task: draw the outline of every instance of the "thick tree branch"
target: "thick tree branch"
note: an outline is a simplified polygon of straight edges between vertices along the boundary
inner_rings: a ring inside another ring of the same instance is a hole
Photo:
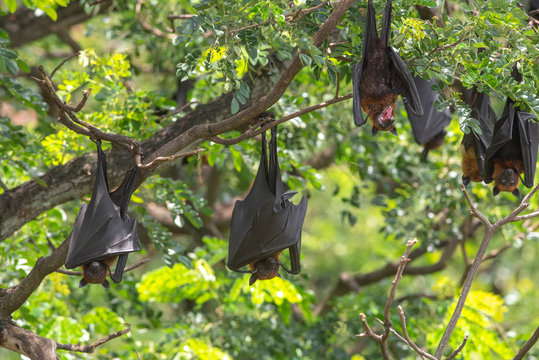
[[[62,244],[50,255],[44,258],[39,258],[29,274],[17,285],[11,288],[7,289],[0,299],[0,319],[8,318],[15,311],[20,308],[41,283],[46,276],[60,268],[65,262],[69,245],[71,233]]]
[[[30,331],[20,327],[10,320],[0,320],[0,347],[2,347],[25,356],[33,360],[59,360],[59,358],[56,354],[56,342],[50,339],[44,338]]]

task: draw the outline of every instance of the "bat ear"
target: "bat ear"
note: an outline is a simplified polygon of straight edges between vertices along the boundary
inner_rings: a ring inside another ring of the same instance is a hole
[[[284,279],[279,272],[278,274],[277,272],[277,277],[278,277],[283,280],[284,280]]]
[[[512,193],[516,198],[520,198],[520,193],[518,189],[516,187],[512,192]]]
[[[110,290],[110,285],[108,281],[108,280],[105,279],[105,280],[101,283],[104,288],[108,290]]]
[[[463,174],[462,179],[462,181],[465,186],[468,186],[470,182],[470,176],[464,176]]]
[[[81,288],[87,285],[88,283],[84,278],[80,280],[79,284],[79,288]]]
[[[252,274],[249,280],[249,285],[252,286],[258,279],[258,278],[256,274]]]
[[[493,196],[497,196],[500,192],[500,190],[495,186],[493,189]]]
[[[398,135],[396,127],[393,127],[390,131],[393,135],[397,136]]]
[[[376,136],[378,132],[378,129],[377,128],[373,126],[372,129],[372,136]]]

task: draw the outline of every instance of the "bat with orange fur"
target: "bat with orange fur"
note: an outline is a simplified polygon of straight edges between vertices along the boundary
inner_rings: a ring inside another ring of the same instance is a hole
[[[361,126],[366,123],[366,118],[363,117],[362,108],[371,119],[373,124],[372,134],[376,135],[379,131],[389,131],[395,135],[398,133],[395,124],[394,110],[397,98],[400,94],[409,106],[409,111],[417,116],[423,115],[423,111],[419,96],[410,71],[398,54],[389,44],[391,24],[392,0],[388,0],[384,11],[382,29],[379,38],[376,26],[376,16],[371,0],[368,1],[366,28],[364,36],[363,53],[361,61],[353,66],[353,110],[354,122],[356,126]]]
[[[517,197],[521,196],[518,187],[520,180],[528,188],[533,186],[539,146],[539,125],[535,116],[520,109],[512,99],[508,98],[502,115],[495,125],[492,140],[486,151],[483,177],[486,184],[494,181],[493,196],[497,195],[500,191],[510,192]]]
[[[478,92],[475,88],[463,95],[471,105],[472,110],[471,117],[477,120],[482,134],[476,134],[471,131],[464,135],[460,146],[461,160],[461,165],[463,173],[462,177],[463,183],[466,187],[471,182],[479,182],[483,181],[484,166],[486,149],[490,145],[497,116],[491,106],[490,97],[486,94]]]

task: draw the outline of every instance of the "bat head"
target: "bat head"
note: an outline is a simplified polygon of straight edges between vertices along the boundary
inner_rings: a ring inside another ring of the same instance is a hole
[[[266,280],[271,279],[277,276],[280,277],[279,272],[278,273],[280,264],[278,260],[272,256],[259,260],[253,264],[252,263],[253,272],[249,280],[249,285],[253,285],[257,280]]]
[[[390,131],[392,134],[397,135],[397,131],[395,127],[395,120],[394,115],[393,108],[391,105],[386,107],[383,111],[373,117],[373,136],[379,131]]]
[[[83,266],[82,271],[83,279],[79,282],[79,287],[83,287],[89,283],[94,284],[102,284],[105,288],[109,289],[109,284],[107,278],[110,272],[108,264],[104,261],[94,261]]]
[[[496,196],[499,192],[503,191],[510,192],[515,196],[519,197],[519,192],[517,188],[520,178],[518,172],[511,168],[507,168],[500,173],[495,179],[495,185],[493,189],[493,195]]]

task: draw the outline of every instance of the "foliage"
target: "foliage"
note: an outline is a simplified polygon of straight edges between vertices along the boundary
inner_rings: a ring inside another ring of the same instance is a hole
[[[97,348],[95,355],[60,352],[62,359],[123,358],[166,359],[314,359],[322,354],[331,359],[371,359],[380,357],[378,344],[355,337],[363,329],[358,314],[382,318],[391,277],[324,302],[342,274],[362,274],[379,269],[401,257],[405,241],[416,237],[425,253],[413,266],[427,266],[437,263],[445,242],[463,238],[463,226],[470,212],[461,192],[459,143],[463,132],[477,131],[477,125],[469,116],[470,109],[451,86],[455,80],[490,94],[498,114],[509,96],[537,115],[539,109],[538,36],[527,24],[528,17],[515,1],[450,1],[457,6],[451,18],[444,13],[444,28],[419,18],[413,5],[436,6],[436,1],[394,0],[392,44],[415,73],[427,79],[435,75],[442,81],[437,89],[444,95],[437,107],[453,106],[454,112],[444,146],[423,159],[413,137],[404,106],[399,102],[396,112],[399,135],[371,135],[370,129],[353,127],[350,100],[304,114],[279,126],[278,152],[283,178],[290,187],[310,199],[303,234],[301,275],[248,284],[248,276],[226,270],[227,229],[211,227],[217,204],[230,204],[248,191],[259,163],[261,142],[251,139],[227,147],[205,140],[201,156],[169,163],[145,181],[132,198],[130,214],[137,218],[145,252],[130,257],[133,264],[143,256],[151,256],[152,262],[127,274],[109,292],[97,285],[78,289],[78,278],[53,273],[12,317],[19,325],[62,343],[89,343],[131,324],[131,333]],[[137,16],[135,0],[114,2],[115,10],[72,29],[72,37],[85,48],[77,59],[69,60],[53,79],[63,100],[75,105],[84,89],[93,91],[79,117],[100,129],[145,140],[182,120],[189,108],[170,116],[162,116],[180,105],[179,85],[194,81],[185,98],[199,108],[225,93],[233,92],[222,114],[237,113],[248,102],[261,96],[253,91],[254,79],[263,72],[275,81],[298,49],[303,66],[280,100],[269,109],[278,118],[351,91],[351,65],[361,57],[366,1],[356,2],[320,49],[309,40],[334,9],[335,2],[305,1],[146,1]],[[450,345],[454,349],[468,332],[470,339],[461,357],[468,359],[509,359],[535,329],[530,319],[537,318],[539,237],[522,223],[504,227],[490,245],[496,250],[510,240],[512,247],[486,265],[471,293]],[[0,116],[0,178],[10,190],[94,149],[92,142],[62,126],[49,116],[50,109],[30,80],[18,75],[42,64],[48,73],[61,61],[52,50],[65,50],[59,39],[51,36],[13,50],[5,31],[0,28],[0,93],[16,110],[33,109],[35,121],[22,126],[14,125],[8,116]],[[407,315],[408,332],[419,346],[434,351],[452,310],[466,259],[476,252],[482,234],[479,230],[465,240],[440,272],[402,278],[397,296]],[[84,197],[49,209],[0,243],[1,287],[16,286],[38,260],[66,238]],[[468,193],[491,220],[507,214],[516,204],[512,196],[503,194],[494,199],[485,184],[472,184]],[[27,7],[55,19],[58,6],[67,6],[69,1],[3,1],[0,10],[10,12]],[[174,225],[158,222],[149,209],[155,204],[165,207]],[[213,201],[205,197],[212,190],[207,178],[210,167],[219,174],[218,193]],[[414,352],[394,340],[393,356],[400,359],[416,359]],[[329,148],[335,163],[318,170],[313,159]],[[173,26],[174,38],[157,37],[142,26],[142,21],[157,29]],[[509,76],[515,63],[525,79],[519,85]],[[391,321],[401,331],[396,305],[391,308]],[[183,19],[167,20],[169,14],[194,14]],[[380,23],[384,1],[374,2]],[[220,135],[229,139],[241,135],[239,130]],[[297,8],[317,7],[314,11],[298,13]],[[529,359],[539,356],[537,350],[530,351]],[[0,351],[0,357],[9,359],[7,352]]]

